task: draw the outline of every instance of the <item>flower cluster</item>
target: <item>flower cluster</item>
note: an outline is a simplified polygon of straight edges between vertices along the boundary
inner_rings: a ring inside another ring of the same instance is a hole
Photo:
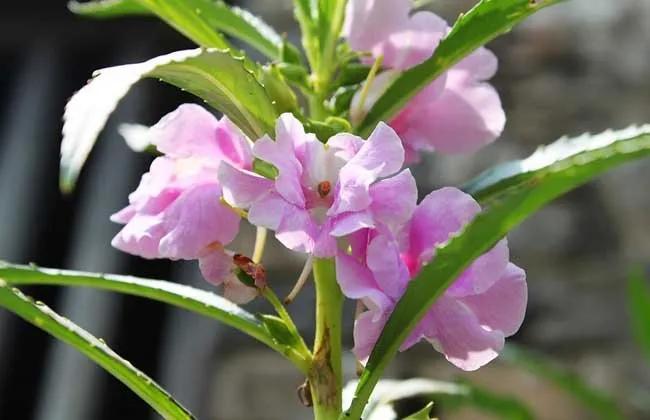
[[[421,151],[435,151],[447,154],[466,153],[474,151],[496,139],[502,132],[506,119],[498,94],[490,84],[486,83],[497,71],[497,58],[488,49],[480,48],[452,68],[425,88],[404,107],[389,123],[403,140],[406,152],[407,162],[417,162]],[[384,70],[371,82],[365,100],[361,104],[362,94],[358,93],[352,103],[351,114],[352,121],[359,121],[399,73],[421,63],[432,55],[440,41],[451,30],[446,22],[432,12],[422,11],[410,14],[411,0],[351,0],[348,4],[347,18],[344,30],[352,50],[371,53],[366,59],[369,64],[381,58]]]
[[[481,210],[472,197],[454,188],[443,188],[427,195],[419,204],[415,179],[403,164],[416,161],[420,152],[434,150],[445,153],[469,152],[497,138],[506,120],[497,94],[486,81],[496,72],[497,60],[488,50],[480,49],[425,88],[388,124],[380,123],[366,140],[344,132],[322,140],[307,131],[295,115],[286,112],[278,118],[274,138],[249,139],[225,117],[218,120],[198,105],[183,105],[142,134],[161,152],[129,199],[129,205],[111,218],[125,225],[112,242],[122,251],[148,258],[198,260],[203,277],[214,284],[223,284],[225,297],[242,304],[256,297],[258,289],[240,282],[235,273],[241,269],[250,274],[261,268],[249,260],[224,249],[238,234],[240,219],[244,216],[252,225],[272,230],[286,248],[318,258],[335,258],[337,279],[345,296],[360,301],[365,309],[355,321],[355,353],[361,361],[367,358],[391,312],[411,281],[435,257],[436,246],[447,241]],[[524,271],[510,262],[505,239],[473,263],[432,306],[402,346],[403,350],[422,340],[428,341],[454,365],[466,370],[474,370],[495,358],[506,338],[517,331],[525,313],[527,291]],[[371,54],[361,58],[366,61],[383,60],[383,71],[367,85],[366,95],[358,94],[352,102],[351,119],[358,121],[395,76],[429,58],[450,27],[430,11],[410,14],[410,0],[350,0],[344,32],[353,50]],[[256,159],[272,166],[276,175],[270,179],[255,171]]]

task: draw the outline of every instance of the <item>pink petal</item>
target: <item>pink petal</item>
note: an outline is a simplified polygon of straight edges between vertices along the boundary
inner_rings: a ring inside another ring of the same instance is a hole
[[[445,89],[441,95],[432,99],[429,103],[408,103],[403,113],[413,110],[406,121],[399,121],[404,118],[402,113],[398,116],[396,123],[405,128],[398,130],[404,141],[419,151],[433,149],[442,153],[451,154],[472,152],[493,141],[502,133],[506,120],[498,93],[491,85],[475,77],[481,74],[489,74],[494,71],[492,65],[486,61],[486,68],[477,70],[477,74],[470,73],[464,68],[452,68],[447,74]]]
[[[457,297],[468,296],[482,293],[491,288],[494,284],[500,280],[507,267],[509,260],[509,250],[505,239],[496,244],[492,249],[475,260],[454,282],[446,291],[449,295]]]
[[[516,333],[523,321],[525,314],[527,302],[527,288],[525,271],[513,264],[510,263],[500,280],[482,294],[466,296],[462,300],[472,311],[477,317],[481,325],[495,331],[500,331],[507,337]]]
[[[369,186],[378,178],[392,175],[400,169],[404,161],[404,151],[399,138],[393,129],[381,121],[356,155],[341,169],[339,176],[339,191],[332,206],[328,211],[328,215],[334,215],[350,211],[362,211],[370,205],[371,199],[369,192]]]
[[[373,49],[373,55],[376,57],[380,55],[384,57],[383,63],[387,68],[405,70],[423,62],[431,56],[442,39],[447,33],[449,28],[445,20],[430,12],[426,11],[414,13],[403,27],[390,34],[384,43]]]
[[[319,233],[319,228],[316,222],[312,218],[308,211],[295,207],[288,207],[282,220],[276,230],[276,238],[286,247],[296,252],[311,253],[314,249],[316,239]]]
[[[374,311],[366,311],[359,315],[355,321],[354,326],[354,345],[353,352],[359,361],[365,364],[374,347],[385,324],[386,320],[383,316],[378,318]]]
[[[398,30],[406,24],[411,6],[411,0],[350,0],[347,4],[346,16],[343,31],[352,49],[356,51],[370,51],[378,44],[384,41],[387,34]]]
[[[372,200],[370,207],[372,213],[375,219],[384,224],[395,229],[410,219],[417,205],[417,195],[418,195],[416,182],[409,169],[407,169],[393,177],[382,180],[374,184],[370,188],[370,196]]]
[[[336,257],[336,268],[337,280],[344,295],[351,299],[363,299],[374,312],[378,316],[387,311],[392,306],[392,302],[377,284],[371,271],[354,258],[340,251]]]
[[[387,235],[376,235],[370,242],[367,249],[367,255],[366,262],[381,290],[391,298],[397,300],[404,292],[410,278],[408,270],[400,258],[400,252],[397,241]]]
[[[426,338],[452,363],[463,370],[470,371],[475,370],[486,364],[498,356],[498,352],[504,347],[504,334],[499,331],[491,331],[481,326],[479,320],[471,310],[459,301],[442,297],[433,306],[422,321],[426,327]]]
[[[429,262],[433,256],[435,246],[444,243],[454,234],[458,232],[480,212],[480,207],[472,197],[455,188],[447,187],[435,191],[426,196],[418,206],[415,211],[408,230],[409,234],[409,248],[405,258],[411,261],[417,261],[421,264]],[[488,289],[500,278],[508,263],[509,253],[506,240],[499,242],[494,248],[480,257],[460,275],[447,291],[451,296],[464,296],[482,292]],[[411,269],[420,269],[411,265]]]
[[[251,142],[236,125],[231,122],[225,115],[218,123],[215,134],[216,144],[220,151],[221,155],[226,161],[230,162],[233,166],[245,169],[251,169],[253,160]]]
[[[358,152],[340,172],[352,171],[358,168],[362,169],[373,174],[377,177],[384,177],[389,176],[395,173],[402,167],[404,160],[404,151],[399,137],[392,128],[384,123],[380,122]]]
[[[278,170],[278,175],[275,181],[275,188],[286,200],[295,205],[303,207],[305,202],[305,198],[303,194],[300,180],[302,175],[302,168],[295,154],[291,140],[283,136],[274,141],[267,137],[265,137],[257,141],[254,146],[254,153],[257,157],[274,165]],[[279,141],[284,138],[284,141]]]
[[[115,223],[125,224],[129,222],[136,214],[136,210],[133,205],[130,205],[115,213],[110,216],[110,220]]]
[[[174,111],[166,115],[150,129],[150,137],[153,144],[157,146],[158,150],[168,156],[179,158],[198,155],[219,156],[215,141],[215,134],[219,121],[210,113],[202,107],[194,104],[182,104]]]
[[[371,228],[375,226],[372,215],[368,212],[356,212],[352,213],[347,213],[333,218],[333,228],[330,235],[337,237],[341,237],[366,228]]]
[[[240,282],[235,276],[230,276],[224,283],[224,291],[223,293],[225,298],[235,303],[240,304],[244,304],[249,302],[258,296],[258,290],[252,287],[247,286]]]
[[[159,243],[166,232],[163,226],[162,216],[158,215],[141,215],[135,214],[116,236],[112,239],[111,244],[115,248],[127,253],[150,259],[157,258],[161,258],[159,251]]]
[[[347,133],[340,133],[331,137],[327,142],[327,146],[331,149],[335,150],[335,155],[346,161],[349,161],[360,150],[364,143],[363,139],[357,136]]]
[[[168,232],[161,241],[159,250],[162,256],[172,259],[193,259],[198,257],[206,247],[215,242],[226,244],[232,241],[238,232],[240,218],[232,210],[220,203],[221,189],[217,184],[206,184],[186,191],[166,210],[163,219],[165,228]]]
[[[255,173],[234,167],[225,161],[219,167],[218,178],[223,190],[223,197],[230,205],[240,208],[248,208],[253,203],[272,190],[274,182]]]
[[[248,221],[255,226],[263,227],[274,230],[277,230],[285,213],[295,208],[278,194],[274,191],[270,191],[252,204],[248,213]]]
[[[408,229],[409,235],[409,246],[408,253],[416,260],[422,258],[426,259],[431,258],[435,246],[447,241],[450,236],[460,230],[480,212],[480,207],[472,197],[455,188],[446,187],[429,193],[417,207],[414,213]]]
[[[215,285],[221,285],[228,277],[233,275],[233,269],[235,268],[232,255],[228,255],[220,245],[219,248],[205,252],[198,258],[200,271],[205,280]]]

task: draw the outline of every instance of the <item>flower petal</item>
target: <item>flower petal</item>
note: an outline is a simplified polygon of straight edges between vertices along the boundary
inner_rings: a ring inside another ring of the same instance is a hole
[[[400,169],[404,161],[404,151],[401,141],[393,129],[381,121],[356,155],[341,169],[339,176],[339,190],[334,202],[328,211],[328,215],[333,216],[344,212],[365,210],[370,204],[371,200],[369,192],[369,187],[377,178],[392,175]]]
[[[366,262],[381,290],[392,299],[397,300],[403,293],[410,279],[408,270],[405,264],[401,261],[399,247],[397,241],[387,235],[376,235],[370,242],[367,249],[367,253]]]
[[[127,253],[149,259],[158,258],[162,257],[159,253],[159,243],[166,232],[163,226],[162,215],[147,215],[135,214],[129,221],[111,241],[111,245],[115,248]]]
[[[340,251],[336,257],[336,268],[337,280],[344,295],[351,299],[363,299],[374,313],[378,316],[387,311],[392,307],[392,302],[376,283],[371,271],[354,258]]]
[[[172,259],[193,259],[198,257],[206,247],[215,242],[226,244],[232,241],[238,232],[240,217],[229,208],[220,203],[221,189],[217,184],[205,184],[186,191],[165,211],[163,221],[167,233],[160,243],[159,251],[162,256]]]
[[[248,208],[253,203],[269,192],[273,186],[273,182],[255,173],[234,167],[224,161],[219,167],[218,178],[223,190],[223,196],[226,202],[235,207],[242,208]]]
[[[375,226],[372,215],[368,212],[354,212],[334,217],[333,228],[330,232],[332,236],[341,237],[366,228],[371,228]]]
[[[408,221],[412,215],[417,205],[417,187],[416,182],[410,171],[407,169],[393,177],[382,180],[374,184],[370,188],[370,196],[372,200],[370,208],[374,218],[380,222],[394,229]]]
[[[525,271],[510,262],[502,277],[484,293],[465,297],[462,300],[475,314],[483,326],[493,330],[501,331],[507,337],[516,333],[523,321],[525,314],[527,302],[527,288]]]
[[[252,204],[248,213],[248,221],[255,226],[263,227],[274,230],[277,230],[286,212],[295,208],[278,194],[274,191],[270,191]]]
[[[179,158],[201,155],[215,156],[220,155],[215,140],[215,135],[218,124],[216,117],[199,105],[191,104],[182,104],[174,111],[163,117],[158,123],[151,127],[149,137],[152,143],[157,146],[159,151],[170,157]]]
[[[504,334],[499,331],[491,331],[481,326],[478,319],[467,306],[456,300],[442,297],[433,306],[422,321],[426,327],[425,335],[438,351],[444,354],[451,363],[464,370],[469,371],[475,370],[486,364],[498,356],[504,345]]]
[[[343,29],[343,33],[347,38],[349,44],[354,51],[370,51],[378,44],[384,41],[387,34],[398,30],[406,24],[411,6],[411,0],[352,0],[347,2],[346,17]]]
[[[308,211],[294,206],[292,207],[288,206],[282,219],[276,231],[276,237],[283,245],[292,250],[297,252],[310,253],[314,250],[315,242],[319,232],[318,226],[311,216]]]
[[[279,137],[277,141],[274,141],[268,137],[264,137],[255,143],[254,148],[254,153],[257,157],[274,165],[278,170],[278,175],[275,181],[275,188],[286,200],[295,205],[303,207],[305,202],[305,198],[302,192],[301,183],[302,168],[296,156],[292,144],[284,137],[285,141],[281,142]]]
[[[354,336],[354,345],[353,352],[359,361],[365,364],[374,346],[377,341],[386,322],[386,318],[382,316],[378,316],[374,311],[366,311],[359,315],[355,321],[353,334]]]
[[[216,249],[212,249],[205,252],[198,258],[200,271],[205,280],[215,285],[221,285],[228,277],[233,275],[233,269],[235,268],[232,255],[228,255],[220,245]]]

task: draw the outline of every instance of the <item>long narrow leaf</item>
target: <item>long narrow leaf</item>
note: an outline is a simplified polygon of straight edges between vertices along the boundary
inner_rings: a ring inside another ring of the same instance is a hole
[[[406,380],[381,380],[377,385],[363,414],[363,418],[369,420],[394,420],[383,413],[390,412],[385,408],[390,407],[403,400],[418,397],[433,401],[436,406],[440,405],[445,409],[451,409],[468,406],[473,407],[483,412],[495,415],[504,420],[529,420],[533,418],[531,410],[523,403],[509,396],[500,395],[465,381],[457,383],[421,378],[414,378]],[[348,383],[343,392],[345,400],[349,401],[354,390],[355,382]]]
[[[266,133],[272,133],[277,111],[264,88],[259,82],[243,56],[234,56],[229,50],[207,49],[195,49],[176,52],[154,58],[142,63],[112,67],[97,71],[91,81],[71,98],[66,107],[64,116],[63,137],[61,148],[61,175],[60,182],[62,190],[69,190],[73,187],[78,175],[100,132],[117,105],[135,83],[144,78],[157,78],[187,91],[199,97],[226,115],[246,134],[254,140]]]
[[[80,3],[76,1],[71,1],[68,6],[70,10],[79,15],[97,18],[109,18],[130,15],[139,15],[154,14],[161,18],[200,46],[207,47],[226,48],[228,43],[216,32],[220,31],[246,42],[270,58],[276,60],[281,58],[283,39],[275,30],[258,17],[243,9],[228,5],[220,0],[105,0]],[[213,38],[215,34],[220,38],[216,42]]]
[[[355,399],[343,418],[358,419],[368,398],[386,366],[398,351],[400,345],[434,302],[473,261],[491,248],[511,230],[551,200],[583,184],[609,169],[629,161],[650,155],[650,124],[639,128],[635,127],[620,131],[610,131],[590,138],[596,145],[583,152],[575,151],[557,159],[549,159],[546,165],[540,165],[527,180],[495,193],[484,204],[484,210],[460,233],[436,249],[436,258],[422,269],[418,276],[411,282],[390,317],[372,352],[360,379]],[[573,145],[578,149],[591,142],[582,136],[575,144],[571,141],[562,140],[562,144]],[[558,150],[567,150],[562,146]]]
[[[0,306],[14,313],[28,322],[75,348],[122,382],[155,410],[164,418],[177,420],[194,418],[190,412],[172,398],[172,396],[146,375],[137,369],[129,362],[123,359],[106,345],[103,341],[98,339],[66,318],[61,316],[43,304],[34,301],[0,279]]]
[[[300,358],[282,338],[273,336],[266,325],[257,317],[229,301],[213,293],[181,284],[158,280],[144,279],[130,276],[112,275],[53,269],[11,264],[0,261],[0,279],[12,285],[47,285],[84,286],[143,297],[176,306],[214,319],[239,330],[258,340],[284,355],[302,368],[304,364]]]
[[[628,309],[630,313],[632,329],[635,338],[638,345],[650,363],[650,283],[640,267],[630,274],[628,282]]]
[[[430,83],[475,50],[502,34],[510,31],[512,27],[539,10],[564,0],[482,0],[468,12],[460,16],[447,36],[439,45],[432,56],[422,63],[402,73],[379,98],[357,128],[358,132],[363,135],[368,135],[374,128],[379,121],[389,121],[409,100]]]

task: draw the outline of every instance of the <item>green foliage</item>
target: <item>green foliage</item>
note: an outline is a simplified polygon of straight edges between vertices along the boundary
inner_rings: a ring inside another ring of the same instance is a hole
[[[477,258],[490,249],[511,230],[545,204],[563,194],[581,185],[607,170],[624,163],[650,154],[650,125],[638,128],[634,127],[619,131],[610,131],[594,136],[584,136],[574,140],[563,139],[546,149],[534,159],[535,154],[525,161],[538,163],[529,171],[524,167],[523,172],[530,172],[524,181],[519,182],[503,179],[504,189],[494,189],[489,197],[483,200],[484,209],[464,230],[436,249],[436,258],[422,269],[420,273],[413,279],[391,315],[375,347],[361,376],[355,398],[344,418],[358,419],[366,402],[385,367],[397,352],[400,345],[434,302],[459,275]]]
[[[394,81],[380,97],[357,128],[357,132],[363,135],[368,135],[380,121],[389,121],[409,100],[430,83],[475,50],[500,35],[508,32],[517,24],[532,14],[544,8],[563,0],[482,0],[467,13],[461,15],[446,38],[440,43],[431,57],[422,63],[406,71],[399,76]]]
[[[543,378],[551,382],[590,409],[595,416],[603,420],[622,420],[624,417],[615,401],[603,392],[592,387],[577,375],[560,367],[555,363],[541,355],[509,343],[500,355],[501,359],[516,366],[520,367],[539,377]]]
[[[429,402],[427,405],[420,410],[406,417],[404,420],[431,420],[430,413],[433,406],[433,402]]]
[[[628,308],[630,314],[633,333],[637,343],[650,362],[650,286],[647,278],[641,268],[637,268],[630,273],[627,290]]]
[[[61,150],[61,186],[64,191],[72,189],[80,171],[100,132],[118,103],[136,82],[144,78],[156,78],[192,93],[226,115],[247,135],[254,140],[267,133],[272,133],[277,113],[268,93],[256,77],[257,67],[242,56],[232,54],[229,50],[207,49],[197,49],[177,52],[157,57],[142,63],[113,67],[97,71],[91,81],[71,98],[67,105],[64,116],[63,139]]]
[[[169,394],[150,378],[110,349],[103,340],[96,338],[66,318],[59,315],[41,302],[35,302],[17,289],[11,287],[4,281],[0,279],[0,306],[14,313],[26,321],[48,333],[57,339],[70,345],[88,357],[127,386],[164,418],[173,419],[193,419],[192,414],[176,401]]]
[[[69,4],[70,10],[77,14],[90,17],[103,18],[117,17],[127,15],[139,15],[154,14],[199,45],[204,47],[223,48],[229,48],[228,44],[219,31],[244,41],[273,60],[280,60],[284,56],[299,57],[299,53],[295,47],[288,43],[268,25],[258,17],[241,8],[228,6],[224,1],[217,0],[104,0],[82,3],[73,0]]]
[[[157,280],[144,279],[130,276],[110,275],[9,264],[0,261],[0,278],[12,285],[48,285],[89,287],[147,298],[185,309],[216,320],[245,333],[279,352],[299,366],[303,366],[305,362],[287,343],[286,336],[276,337],[272,334],[281,330],[277,322],[270,329],[267,323],[226,299],[213,293],[181,284]]]
[[[446,413],[462,407],[471,407],[484,413],[493,415],[497,418],[505,420],[533,420],[533,415],[529,408],[521,402],[511,397],[497,394],[466,381],[456,382],[450,382],[420,378],[415,378],[404,380],[383,380],[379,381],[363,413],[363,418],[369,420],[390,420],[385,417],[386,407],[392,407],[402,400],[420,398],[430,401]],[[349,399],[354,390],[355,383],[351,383],[346,386],[344,393]]]

